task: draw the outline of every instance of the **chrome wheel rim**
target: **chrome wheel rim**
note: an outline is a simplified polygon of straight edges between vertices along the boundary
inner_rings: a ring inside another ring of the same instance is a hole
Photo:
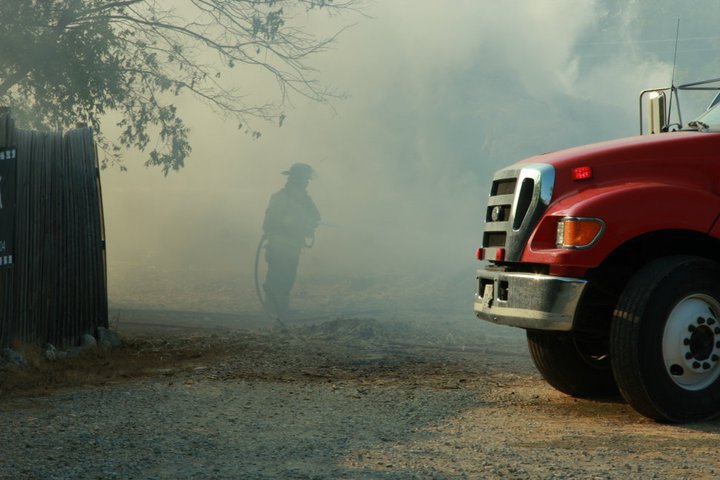
[[[720,375],[720,305],[716,299],[702,294],[694,294],[683,299],[675,306],[668,317],[663,334],[662,349],[664,364],[667,373],[674,383],[685,390],[694,391],[704,389],[713,383]]]

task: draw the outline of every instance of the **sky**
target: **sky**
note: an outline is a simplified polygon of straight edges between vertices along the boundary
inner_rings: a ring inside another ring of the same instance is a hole
[[[675,71],[675,84],[720,76],[713,68],[720,52],[715,27],[720,19],[720,5],[712,1],[507,0],[375,0],[359,15],[297,19],[309,30],[325,35],[351,24],[329,51],[311,59],[322,81],[347,94],[330,107],[292,96],[284,125],[260,125],[263,135],[255,141],[190,97],[176,99],[190,127],[193,151],[182,171],[163,178],[161,171],[143,168],[141,157],[130,151],[126,156],[127,173],[112,167],[102,172],[107,242],[110,303],[155,303],[159,306],[254,312],[254,266],[264,212],[271,194],[284,186],[282,171],[297,161],[312,164],[318,175],[308,188],[323,217],[313,248],[303,252],[294,302],[302,308],[394,295],[410,303],[429,298],[472,312],[476,247],[480,246],[483,212],[493,172],[527,156],[638,133],[638,95],[641,89],[669,85]],[[260,100],[278,95],[274,84],[249,69],[238,73],[238,82]],[[687,116],[707,99],[688,102]],[[673,63],[678,18],[680,25],[675,69]],[[193,292],[205,292],[202,300],[188,301]]]

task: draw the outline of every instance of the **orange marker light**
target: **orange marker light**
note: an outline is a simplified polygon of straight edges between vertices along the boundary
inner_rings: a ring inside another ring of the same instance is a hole
[[[586,248],[595,244],[605,229],[605,224],[601,219],[591,218],[565,217],[558,224],[556,246],[560,248]]]
[[[574,168],[573,168],[571,173],[573,181],[578,181],[592,179],[593,175],[592,167],[588,166],[583,166]]]

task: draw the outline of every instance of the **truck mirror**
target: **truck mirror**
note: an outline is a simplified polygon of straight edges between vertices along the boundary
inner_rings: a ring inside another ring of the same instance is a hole
[[[649,133],[653,134],[667,131],[666,100],[666,96],[665,92],[657,91],[649,93]]]

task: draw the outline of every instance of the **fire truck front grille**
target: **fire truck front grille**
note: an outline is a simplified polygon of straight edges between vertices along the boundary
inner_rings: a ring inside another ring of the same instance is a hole
[[[522,224],[527,214],[533,199],[535,183],[532,178],[525,178],[522,182],[520,190],[517,195],[515,204],[517,208],[513,217],[513,230],[518,230]]]
[[[504,247],[506,243],[506,239],[507,235],[505,232],[485,232],[484,235],[483,245],[488,248],[495,248]]]
[[[514,193],[517,182],[517,178],[512,178],[508,179],[494,180],[491,194],[492,196],[503,195],[510,195]]]
[[[492,206],[488,206],[485,221],[489,223],[490,222],[505,221],[510,217],[511,209],[511,204],[506,204],[504,205]]]
[[[483,237],[483,248],[490,249],[505,248],[505,261],[519,261],[524,247],[537,223],[549,204],[554,183],[554,167],[543,164],[536,164],[499,171],[495,174],[485,216],[485,231]],[[488,258],[496,258],[492,252]]]

